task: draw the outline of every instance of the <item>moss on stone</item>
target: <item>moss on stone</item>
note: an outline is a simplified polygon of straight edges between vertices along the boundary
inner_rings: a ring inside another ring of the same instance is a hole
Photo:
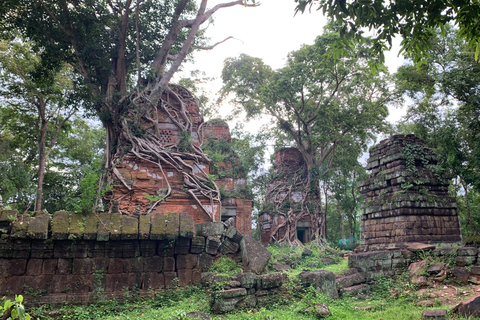
[[[70,223],[70,212],[62,211],[58,211],[53,214],[52,225],[52,238],[55,240],[66,240],[68,239]]]
[[[0,210],[0,224],[1,222],[5,222],[9,223],[16,219],[18,217],[19,213],[17,210]]]
[[[84,215],[80,213],[76,213],[72,212],[70,215],[70,221],[69,234],[68,239],[73,240],[82,239],[83,237],[84,232],[85,228],[85,217]]]
[[[110,227],[109,232],[110,230],[110,239],[113,240],[121,240],[122,232],[121,230],[122,226],[122,214],[120,213],[111,213],[110,222]]]
[[[83,236],[84,240],[95,240],[97,237],[97,231],[98,223],[99,219],[97,214],[93,212],[90,212],[85,215],[85,223],[84,234]]]
[[[19,215],[17,219],[13,222],[12,227],[11,236],[12,238],[25,239],[27,236],[27,232],[30,219],[30,216],[26,215]]]
[[[109,232],[110,226],[110,218],[111,214],[109,213],[100,213],[99,216],[98,226],[97,231],[97,235],[96,240],[99,241],[108,241],[110,237],[110,230]]]
[[[134,239],[138,239],[139,227],[139,219],[136,217],[123,215],[121,218],[121,239],[124,240]]]
[[[187,238],[193,238],[194,232],[194,220],[188,213],[182,212],[179,214],[179,236]]]
[[[139,234],[139,239],[145,239],[145,240],[150,238],[150,230],[151,224],[150,224],[152,216],[150,215],[140,215],[139,220],[138,232]]]
[[[30,218],[30,220],[28,224],[27,234],[29,238],[33,239],[37,239],[44,240],[48,239],[48,232],[51,219],[49,215],[45,213],[44,214],[40,214],[32,218]]]

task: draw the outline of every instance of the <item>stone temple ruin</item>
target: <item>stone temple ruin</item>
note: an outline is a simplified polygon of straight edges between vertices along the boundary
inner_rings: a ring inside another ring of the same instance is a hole
[[[461,241],[459,222],[456,209],[455,199],[448,194],[449,180],[452,178],[438,171],[436,154],[426,147],[425,143],[413,135],[395,135],[390,138],[382,141],[370,150],[370,156],[367,162],[367,169],[371,171],[370,178],[359,182],[358,187],[360,192],[367,202],[361,221],[362,229],[361,244],[368,246],[388,245],[393,246],[411,242],[440,243],[456,243]]]
[[[227,123],[220,121],[214,121],[205,124],[196,100],[188,91],[180,87],[175,87],[176,93],[186,106],[186,115],[182,117],[174,97],[164,97],[164,101],[156,109],[156,114],[149,115],[150,122],[145,122],[142,129],[155,137],[162,149],[162,159],[151,157],[134,150],[125,154],[117,162],[113,170],[114,178],[111,182],[113,189],[106,193],[105,199],[109,205],[109,212],[117,212],[116,204],[118,204],[118,212],[128,215],[137,215],[156,212],[160,213],[181,212],[189,214],[197,224],[215,221],[224,221],[229,218],[235,218],[234,226],[243,234],[251,234],[251,222],[252,200],[244,196],[235,195],[221,198],[219,189],[232,193],[246,185],[245,177],[235,178],[228,174],[212,181],[210,175],[213,164],[199,148],[209,139],[231,143],[230,133]],[[217,165],[226,170],[236,164],[224,161]],[[187,119],[191,126],[189,131],[184,130]],[[208,186],[203,188],[197,188],[200,183]],[[194,148],[195,152],[187,151]]]
[[[262,243],[269,243],[277,241],[284,238],[289,224],[294,225],[294,229],[297,239],[303,243],[306,243],[312,240],[313,229],[318,227],[318,222],[312,215],[301,212],[302,202],[307,196],[306,194],[305,181],[299,178],[305,174],[306,166],[304,162],[303,157],[299,150],[295,148],[284,148],[279,150],[275,154],[275,165],[273,171],[274,179],[270,182],[267,195],[265,201],[267,205],[261,213],[259,217],[259,222],[261,230],[261,239]]]

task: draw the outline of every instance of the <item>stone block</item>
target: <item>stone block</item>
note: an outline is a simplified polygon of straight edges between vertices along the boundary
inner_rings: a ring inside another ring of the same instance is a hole
[[[55,274],[57,269],[58,263],[58,259],[45,259],[44,261],[43,259],[42,273],[45,274]]]
[[[445,319],[447,316],[447,310],[443,309],[437,309],[433,310],[424,310],[422,313],[422,319]]]
[[[115,258],[122,258],[123,256],[123,244],[122,242],[114,241],[110,241],[106,243],[105,244],[105,255],[106,257]]]
[[[203,253],[198,256],[198,263],[197,267],[202,271],[208,271],[213,262],[213,257],[210,255],[206,253]]]
[[[18,217],[19,213],[17,210],[0,210],[0,226],[3,227],[8,227],[11,223],[13,221]]]
[[[225,227],[223,222],[206,222],[208,223],[196,224],[195,227],[195,235],[198,236],[208,237],[211,236],[219,236],[223,235]]]
[[[125,258],[131,258],[140,256],[140,250],[138,241],[130,240],[132,241],[122,241],[122,257]]]
[[[26,215],[19,215],[19,217],[12,223],[12,227],[10,235],[12,239],[23,239],[27,238],[27,234],[29,222],[31,218],[30,216]]]
[[[91,258],[74,258],[73,261],[72,273],[74,274],[81,275],[86,275],[84,274],[90,275],[94,271],[93,267],[95,266],[95,259]]]
[[[238,243],[242,240],[243,236],[243,234],[235,228],[232,226],[230,226],[227,230],[225,234],[226,237],[234,242]]]
[[[178,237],[179,233],[179,214],[172,212],[164,214],[155,213],[152,220],[151,227],[150,235],[150,239],[155,240],[171,240],[175,241]]]
[[[150,257],[144,257],[143,261],[144,265],[143,266],[144,272],[148,273],[155,272],[162,272],[163,270],[163,259],[165,258],[158,256],[152,256]]]
[[[175,252],[175,241],[173,240],[163,240],[158,242],[158,255],[167,257],[168,256],[173,256]]]
[[[70,212],[69,234],[68,239],[71,240],[83,239],[83,236],[85,229],[86,216],[81,213]]]
[[[30,217],[30,221],[28,225],[27,234],[29,238],[34,239],[44,240],[48,239],[48,234],[50,222],[51,220],[49,215],[47,214],[40,214],[36,216],[31,218]]]
[[[179,236],[182,237],[188,238],[192,238],[194,234],[194,220],[188,213],[182,212],[179,215]]]
[[[479,253],[477,248],[475,247],[460,247],[462,248],[458,248],[457,253],[458,256],[477,256],[478,254]]]
[[[452,277],[460,283],[465,284],[467,284],[469,279],[470,275],[469,271],[466,268],[462,267],[455,267],[450,270]]]
[[[69,275],[63,274],[56,274],[52,276],[52,279],[49,285],[48,292],[51,293],[67,293],[71,291],[71,287],[72,283],[70,282]]]
[[[97,230],[99,221],[98,216],[96,213],[90,212],[85,215],[85,226],[84,230],[83,239],[88,240],[96,240],[97,236]]]
[[[163,289],[165,286],[165,280],[164,275],[163,273],[151,272],[145,272],[142,276],[143,280],[143,284],[142,289],[150,290]]]
[[[26,272],[27,263],[27,259],[7,259],[9,260],[5,260],[5,263],[4,268],[8,276],[8,277],[13,276],[21,276],[25,274]]]
[[[253,273],[241,273],[236,275],[236,280],[239,281],[242,287],[248,289],[253,288],[256,286],[257,280],[259,276]]]
[[[320,270],[316,271],[312,271],[304,272],[300,273],[299,277],[304,287],[308,287],[311,286],[315,287],[318,292],[329,296],[332,298],[338,298],[338,292],[335,280],[335,276],[332,272],[324,270]]]
[[[368,291],[370,288],[370,286],[366,284],[361,284],[353,286],[344,288],[343,287],[342,292],[345,294],[353,295],[357,295]]]
[[[366,281],[365,276],[361,273],[358,273],[358,272],[351,275],[343,277],[336,279],[336,283],[338,288],[345,288],[364,283]]]
[[[480,275],[480,266],[476,265],[478,266],[473,266],[471,269],[470,273],[473,275]]]
[[[196,253],[201,253],[204,251],[205,247],[205,237],[195,236],[194,238],[193,236],[191,243],[190,252],[195,254]]]
[[[126,268],[124,265],[124,263],[125,259],[119,258],[110,258],[109,261],[108,269],[108,273],[111,274],[124,273]]]
[[[182,254],[177,256],[176,260],[177,270],[182,269],[192,269],[196,267],[197,265],[197,261],[198,257],[197,255],[189,254]]]
[[[152,216],[150,215],[140,215],[138,224],[139,223],[138,227],[139,239],[146,240],[150,238],[150,230],[151,224],[150,224]]]
[[[183,286],[188,286],[193,284],[193,270],[191,269],[179,269],[177,270],[178,280],[178,285],[182,287]]]
[[[480,295],[476,295],[463,302],[457,309],[460,316],[467,317],[480,317]]]
[[[459,256],[455,257],[456,266],[461,267],[469,266],[475,264],[477,261],[477,256]]]
[[[164,269],[163,267],[164,272],[174,272],[175,270],[175,266],[176,266],[174,257],[165,257],[164,260]]]
[[[190,246],[191,238],[183,237],[179,237],[176,242],[175,245],[175,254],[185,254],[189,253],[190,249]]]
[[[53,275],[33,275],[29,276],[25,276],[24,289],[25,289],[24,294],[27,290],[34,294],[41,294],[47,292],[47,288],[53,277]]]
[[[43,268],[43,259],[29,259],[27,264],[26,275],[30,276],[34,276],[42,274]]]
[[[165,288],[173,288],[177,286],[178,286],[178,282],[177,273],[175,272],[164,272],[165,286]]]
[[[250,270],[258,274],[262,273],[268,262],[271,256],[270,252],[260,243],[254,239],[249,235],[244,235],[244,236],[240,243],[242,262],[245,270]]]
[[[52,239],[55,240],[66,240],[68,239],[70,224],[70,213],[65,211],[58,211],[53,214],[52,223]]]
[[[59,258],[58,261],[57,265],[56,274],[71,274],[73,270],[73,259],[69,259]]]
[[[53,241],[49,240],[45,241],[32,241],[31,246],[31,258],[47,259],[52,258],[53,258],[53,250],[54,246]]]
[[[94,241],[96,242],[91,242],[92,244],[88,249],[88,257],[97,258],[101,257],[105,257],[105,242],[100,242]]]
[[[5,295],[13,297],[17,294],[24,291],[25,279],[27,277],[21,276],[17,276],[13,275],[8,277],[5,280],[5,288],[7,289],[2,290]]]
[[[139,220],[137,217],[131,216],[122,215],[121,218],[121,239],[123,240],[127,240],[138,239],[139,235]]]
[[[143,241],[140,241],[140,255],[146,257],[150,257],[156,255],[156,248],[157,246],[156,241],[145,240],[141,240]]]
[[[225,255],[232,253],[236,253],[237,252],[239,248],[239,244],[228,238],[225,238],[220,246],[218,250],[219,252]]]
[[[287,277],[285,273],[277,272],[279,273],[273,273],[269,274],[261,275],[257,278],[260,280],[261,284],[261,289],[266,290],[280,287],[287,281]]]
[[[98,213],[99,221],[98,219],[97,235],[96,240],[99,241],[108,241],[110,238],[110,220],[111,214],[109,213],[100,213],[99,215]]]
[[[113,213],[112,211],[110,218],[110,224],[109,228],[110,236],[110,240],[121,240],[122,238],[122,229],[121,231],[122,225],[122,214],[120,213]]]
[[[220,239],[217,238],[212,236],[208,236],[206,240],[206,246],[205,251],[210,254],[215,255],[216,255],[219,247],[220,247],[221,243]]]
[[[9,242],[10,239],[0,239],[0,258],[12,258],[13,254],[13,244],[10,240]]]
[[[54,258],[72,258],[74,257],[73,250],[73,243],[70,241],[55,241],[54,244]]]

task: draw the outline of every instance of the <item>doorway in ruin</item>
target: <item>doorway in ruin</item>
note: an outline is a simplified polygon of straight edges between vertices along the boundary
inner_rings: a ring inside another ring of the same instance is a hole
[[[311,222],[309,221],[302,220],[298,221],[296,230],[297,232],[297,239],[303,243],[307,243],[311,241],[312,240],[311,229]]]

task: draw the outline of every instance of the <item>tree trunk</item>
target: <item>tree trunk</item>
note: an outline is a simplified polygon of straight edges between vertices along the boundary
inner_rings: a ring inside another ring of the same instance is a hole
[[[45,110],[43,110],[43,114],[41,117],[41,125],[40,129],[38,150],[39,154],[38,173],[37,190],[35,203],[34,207],[34,211],[42,211],[43,189],[43,184],[45,172],[46,162],[46,137],[48,122],[45,117]]]

